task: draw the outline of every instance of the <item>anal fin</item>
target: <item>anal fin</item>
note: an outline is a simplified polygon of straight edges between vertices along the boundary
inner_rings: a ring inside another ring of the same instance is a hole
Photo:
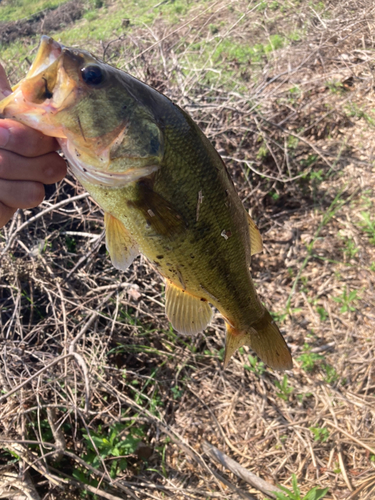
[[[111,258],[113,266],[120,270],[126,270],[137,256],[140,253],[137,245],[130,235],[128,231],[122,223],[118,219],[107,213],[104,213],[104,218],[106,233],[106,246]]]
[[[263,244],[261,235],[257,226],[250,216],[249,214],[248,216],[248,222],[250,235],[250,239],[251,255],[254,255],[263,251]]]
[[[280,331],[267,310],[265,310],[261,319],[249,327],[248,331],[239,331],[227,323],[226,344],[224,362],[224,369],[228,364],[230,359],[234,352],[241,346],[246,345],[252,348],[263,362],[272,368],[279,370],[284,370],[291,369],[293,365],[291,354],[289,349]]]
[[[167,280],[166,295],[166,314],[174,329],[183,334],[189,335],[193,335],[204,330],[211,320],[212,316],[212,310],[209,304],[206,300],[192,295],[180,288],[176,286],[171,282]]]

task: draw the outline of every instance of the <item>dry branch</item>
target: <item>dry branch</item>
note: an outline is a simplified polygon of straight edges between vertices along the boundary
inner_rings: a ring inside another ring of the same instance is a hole
[[[208,442],[204,441],[202,444],[203,451],[211,458],[219,463],[246,482],[250,484],[252,487],[265,494],[271,498],[276,500],[276,495],[273,493],[282,493],[282,490],[260,478],[243,467],[224,453]]]

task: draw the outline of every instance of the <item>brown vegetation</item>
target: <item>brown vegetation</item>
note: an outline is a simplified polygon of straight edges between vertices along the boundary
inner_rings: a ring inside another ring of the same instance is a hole
[[[374,144],[374,11],[371,2],[330,2],[328,15],[308,7],[292,19],[306,31],[301,40],[265,55],[261,63],[247,68],[223,56],[222,65],[233,69],[233,90],[224,90],[219,79],[210,86],[206,78],[210,65],[186,68],[184,57],[175,55],[178,44],[188,44],[207,33],[207,25],[227,21],[217,41],[234,22],[230,8],[222,3],[176,32],[162,21],[98,48],[113,63],[132,59],[132,47],[147,48],[164,39],[127,65],[128,71],[160,89],[190,112],[226,160],[241,197],[260,227],[266,251],[253,260],[253,274],[260,295],[275,313],[293,353],[295,367],[285,375],[264,369],[244,347],[224,372],[221,364],[225,327],[217,316],[208,330],[195,338],[183,338],[172,332],[164,315],[163,283],[142,257],[124,274],[112,268],[104,247],[102,213],[72,177],[52,189],[40,209],[20,213],[4,231],[4,241],[0,242],[1,262],[0,304],[1,314],[0,428],[2,448],[21,457],[23,477],[14,478],[16,469],[9,454],[0,455],[3,488],[32,492],[30,498],[76,498],[84,485],[74,470],[96,480],[102,498],[261,499],[265,496],[213,459],[205,440],[268,483],[289,486],[293,472],[304,494],[314,486],[329,487],[328,499],[371,499],[375,497],[375,233],[375,195]],[[110,471],[115,457],[100,456],[96,436],[108,437],[116,424],[122,439],[139,436],[140,442],[127,459],[127,467],[119,477],[111,478]],[[286,22],[282,14],[270,25],[259,15],[232,29],[239,39],[266,38]]]

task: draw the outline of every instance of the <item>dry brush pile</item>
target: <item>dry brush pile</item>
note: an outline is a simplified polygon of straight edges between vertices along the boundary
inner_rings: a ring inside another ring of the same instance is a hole
[[[48,191],[48,196],[40,208],[22,212],[4,229],[0,245],[1,258],[0,305],[1,314],[0,427],[0,496],[18,492],[26,498],[75,498],[96,493],[102,498],[253,499],[274,498],[277,483],[291,488],[291,474],[295,474],[302,493],[316,486],[330,488],[326,499],[370,499],[375,497],[375,199],[373,83],[374,60],[374,11],[371,2],[332,2],[319,12],[307,3],[286,21],[283,11],[235,2],[243,17],[229,5],[216,2],[214,9],[194,11],[189,20],[171,28],[162,20],[98,47],[96,52],[162,91],[189,111],[225,159],[243,201],[260,227],[266,250],[252,262],[253,274],[260,296],[275,315],[293,352],[295,367],[283,375],[269,370],[244,347],[223,372],[224,324],[218,316],[204,333],[194,338],[179,337],[169,326],[164,313],[164,283],[143,258],[139,257],[125,274],[114,270],[105,251],[102,212],[71,176]],[[222,51],[220,61],[203,51],[192,56],[192,47],[210,31],[215,51],[230,34],[233,40],[276,44],[275,33],[290,34],[290,22],[300,27],[301,37],[276,50],[265,51],[245,67]]]

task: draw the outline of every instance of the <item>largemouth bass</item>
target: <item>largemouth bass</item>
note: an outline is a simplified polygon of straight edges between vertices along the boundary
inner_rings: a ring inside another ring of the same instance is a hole
[[[102,62],[86,51],[65,47],[48,37],[42,37],[39,51],[26,77],[13,88],[13,93],[0,102],[0,115],[15,119],[48,135],[57,138],[75,176],[105,212],[106,243],[113,265],[124,271],[141,252],[166,280],[166,314],[175,329],[182,333],[192,335],[204,330],[212,318],[211,304],[220,311],[226,322],[225,367],[236,349],[243,345],[249,345],[265,363],[276,369],[288,369],[293,366],[290,352],[277,326],[257,295],[250,273],[251,255],[262,251],[262,241],[258,229],[243,207],[222,159],[189,115],[163,95],[130,75]]]

